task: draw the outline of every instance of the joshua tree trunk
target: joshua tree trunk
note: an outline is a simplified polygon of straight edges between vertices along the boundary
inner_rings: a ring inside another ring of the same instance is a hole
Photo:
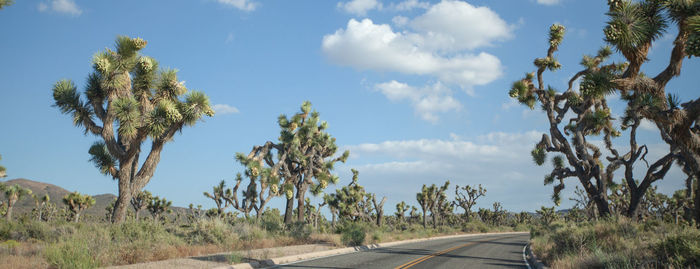
[[[74,215],[73,222],[77,223],[79,221],[80,213],[78,212],[77,211]]]
[[[285,211],[284,223],[287,224],[291,224],[293,221],[293,215],[294,203],[294,199],[293,197],[288,199],[287,200]]]
[[[9,201],[8,199],[8,204],[7,211],[5,216],[7,221],[11,221],[12,219],[12,210],[15,203],[16,202],[11,199]]]
[[[299,222],[303,222],[304,220],[305,206],[305,195],[307,188],[308,185],[304,185],[304,186],[297,190],[297,221]]]
[[[423,223],[423,227],[426,228],[427,228],[427,211],[426,213],[425,209],[423,209],[423,218],[422,216]]]

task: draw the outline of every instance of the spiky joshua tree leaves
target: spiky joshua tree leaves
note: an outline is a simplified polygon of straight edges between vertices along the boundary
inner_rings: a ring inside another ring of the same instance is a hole
[[[96,201],[92,196],[85,194],[81,194],[77,191],[67,195],[63,197],[63,203],[68,206],[68,208],[71,212],[73,216],[73,221],[78,223],[81,213],[88,208],[94,205]]]
[[[0,0],[0,10],[3,9],[3,8],[11,5],[14,4],[14,0]]]
[[[206,95],[197,91],[188,91],[183,82],[178,80],[177,71],[172,69],[159,70],[157,61],[151,57],[139,55],[139,51],[146,46],[146,40],[121,36],[117,38],[115,51],[108,49],[97,53],[93,58],[93,71],[87,78],[84,101],[77,91],[75,84],[69,80],[62,80],[53,85],[53,97],[56,105],[61,112],[72,116],[74,125],[85,128],[85,132],[99,137],[100,141],[94,143],[88,151],[94,164],[104,175],[109,175],[118,181],[119,193],[113,220],[116,224],[125,220],[128,205],[133,195],[142,190],[152,177],[160,160],[160,155],[164,145],[186,126],[192,126],[204,116],[210,116],[214,114]],[[150,151],[142,164],[138,164],[142,144],[150,139],[151,143]]]

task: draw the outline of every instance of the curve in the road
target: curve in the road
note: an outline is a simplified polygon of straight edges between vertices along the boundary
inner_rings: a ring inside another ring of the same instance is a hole
[[[403,269],[436,268],[527,268],[527,264],[522,258],[522,247],[526,245],[529,238],[529,233],[498,235],[488,235],[443,239],[404,244],[364,251],[321,258],[276,266],[275,268],[326,268],[330,269],[349,268],[399,268]]]

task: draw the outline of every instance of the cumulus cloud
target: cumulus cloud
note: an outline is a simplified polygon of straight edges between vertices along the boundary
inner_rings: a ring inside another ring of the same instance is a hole
[[[216,104],[211,107],[214,109],[214,110],[218,115],[233,114],[239,113],[239,111],[236,107],[225,104]]]
[[[458,1],[443,1],[431,7],[426,13],[415,18],[411,23],[412,27],[422,35],[424,44],[429,49],[450,51],[471,50],[479,47],[490,46],[495,41],[505,40],[512,37],[511,31],[511,27],[494,12],[487,7],[479,7],[473,6],[466,2]]]
[[[560,3],[560,0],[537,0],[538,5],[539,4],[546,5],[554,5]]]
[[[460,110],[462,106],[460,102],[453,98],[451,90],[439,82],[429,86],[418,88],[392,80],[393,81],[377,84],[375,85],[375,89],[379,91],[392,101],[399,101],[408,100],[412,105],[416,113],[423,119],[435,123],[439,119],[436,113],[441,113]]]
[[[365,16],[368,11],[376,9],[382,9],[382,4],[376,0],[353,0],[346,2],[339,2],[337,5],[338,8],[345,11],[345,12],[359,16]]]
[[[654,123],[647,119],[642,119],[639,126],[640,129],[648,131],[658,131],[658,129],[656,125]]]
[[[388,24],[376,24],[370,19],[357,20],[351,19],[348,23],[346,28],[337,30],[334,34],[324,36],[322,43],[322,50],[329,59],[338,64],[367,70],[388,71],[394,71],[407,74],[422,75],[431,75],[437,77],[442,81],[459,85],[468,90],[473,86],[486,84],[496,79],[502,74],[500,60],[493,55],[483,52],[477,54],[463,53],[452,56],[443,56],[424,46],[426,42],[426,36],[414,33],[402,33],[394,32]]]
[[[217,0],[219,3],[234,7],[240,10],[245,11],[254,11],[259,5],[259,3],[248,0]]]
[[[81,10],[73,0],[52,0],[47,2],[42,2],[38,4],[38,10],[41,12],[50,12],[48,11],[65,14],[73,16],[77,16],[81,15],[83,11]]]

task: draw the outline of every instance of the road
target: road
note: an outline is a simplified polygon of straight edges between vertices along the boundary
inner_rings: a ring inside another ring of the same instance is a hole
[[[523,249],[529,238],[529,233],[519,233],[516,234],[486,235],[435,240],[404,244],[400,245],[321,258],[277,266],[273,268],[321,268],[325,269],[356,268],[386,268],[405,269],[410,268],[415,269],[428,268],[432,269],[441,268],[528,268],[523,258]]]

